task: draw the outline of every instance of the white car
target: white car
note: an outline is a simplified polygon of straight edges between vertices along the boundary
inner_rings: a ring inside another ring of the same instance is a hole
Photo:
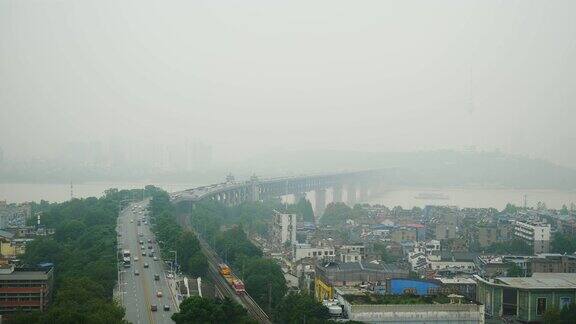
[[[140,259],[138,257],[134,257],[134,261],[138,261]]]

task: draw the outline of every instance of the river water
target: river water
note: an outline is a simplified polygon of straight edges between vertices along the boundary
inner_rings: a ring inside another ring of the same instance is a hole
[[[375,197],[371,197],[368,201],[370,203],[378,203],[391,207],[399,205],[405,208],[411,208],[415,206],[423,207],[427,205],[451,205],[461,207],[472,207],[483,208],[492,207],[502,210],[508,202],[521,207],[524,203],[524,196],[526,196],[526,203],[528,207],[535,207],[538,202],[544,202],[548,208],[553,208],[557,209],[561,208],[564,204],[569,207],[571,203],[576,203],[576,191],[562,190],[513,189],[489,188],[394,188],[383,192]],[[431,193],[443,196],[448,199],[421,199],[416,197],[426,193]]]
[[[568,206],[572,203],[576,203],[576,190],[538,190],[532,189],[528,190],[491,188],[429,188],[410,187],[406,188],[390,188],[370,198],[366,201],[373,204],[377,203],[392,207],[399,205],[405,208],[411,208],[415,206],[438,205],[452,205],[462,207],[494,207],[500,210],[509,202],[518,205],[523,205],[523,198],[526,194],[527,206],[535,206],[539,201],[543,202],[550,208],[561,208],[563,204]],[[54,202],[60,202],[70,199],[70,184],[40,184],[18,183],[0,183],[0,200],[11,202],[39,201],[42,199]],[[107,188],[129,189],[134,188],[142,188],[148,184],[153,184],[170,192],[192,188],[204,184],[182,183],[126,183],[94,182],[94,183],[73,184],[73,197],[101,196]],[[417,199],[417,195],[430,193],[441,195],[448,199]],[[308,197],[314,202],[314,195],[309,193]],[[329,193],[327,200],[331,198]]]

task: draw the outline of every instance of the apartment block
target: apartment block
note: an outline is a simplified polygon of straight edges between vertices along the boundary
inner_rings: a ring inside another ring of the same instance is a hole
[[[16,268],[10,264],[4,264],[0,266],[0,314],[5,315],[9,315],[19,311],[29,312],[30,311],[44,311],[51,302],[52,298],[53,284],[53,266],[34,268]]]
[[[297,223],[297,214],[287,214],[274,211],[273,228],[272,226],[273,235],[275,242],[280,245],[284,244],[287,242],[296,243]]]
[[[540,222],[528,221],[514,221],[514,230],[513,234],[515,238],[521,239],[533,247],[533,254],[545,253],[549,253],[550,243],[550,225],[545,223]]]

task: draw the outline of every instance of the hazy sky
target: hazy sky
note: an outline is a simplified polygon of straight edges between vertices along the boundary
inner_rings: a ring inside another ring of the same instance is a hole
[[[0,145],[8,156],[43,156],[53,154],[63,143],[75,140],[146,139],[157,142],[190,139],[213,143],[216,156],[251,154],[270,149],[312,149],[317,148],[404,151],[474,146],[540,157],[576,167],[576,1],[461,1],[341,1],[331,0],[251,1],[40,0],[0,0]]]

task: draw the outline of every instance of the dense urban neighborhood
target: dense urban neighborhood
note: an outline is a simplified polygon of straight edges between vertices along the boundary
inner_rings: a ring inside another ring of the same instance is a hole
[[[309,0],[276,1],[0,0],[0,324],[576,324],[576,0],[395,0],[357,1]]]
[[[193,204],[174,203],[168,193],[159,188],[149,186],[136,190],[108,190],[102,198],[73,199],[64,203],[0,204],[2,254],[0,280],[4,297],[0,301],[2,317],[15,322],[89,322],[93,319],[109,318],[110,322],[216,323],[228,318],[240,322],[293,323],[306,318],[308,322],[347,321],[383,323],[425,321],[484,323],[507,321],[552,323],[570,319],[576,310],[576,211],[573,205],[554,210],[539,202],[536,209],[509,204],[502,210],[491,208],[462,208],[438,204],[408,209],[361,203],[350,206],[343,202],[330,202],[321,215],[315,211],[306,193],[234,204],[208,199]],[[87,304],[81,308],[73,306],[80,302],[78,289],[85,289]]]

